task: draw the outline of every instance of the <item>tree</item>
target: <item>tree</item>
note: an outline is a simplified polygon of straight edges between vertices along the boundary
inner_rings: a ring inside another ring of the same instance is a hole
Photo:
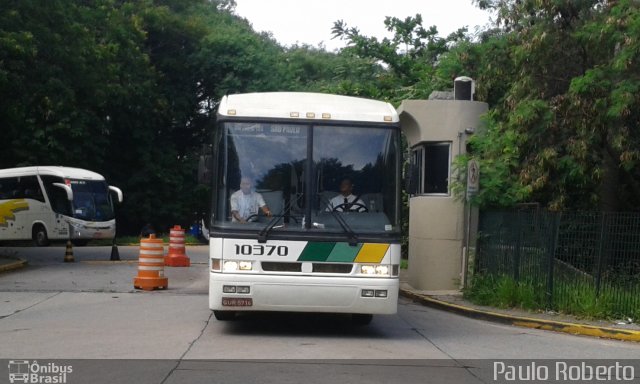
[[[552,209],[592,209],[596,207],[604,211],[637,209],[640,198],[640,176],[637,172],[638,117],[633,106],[637,104],[637,44],[638,6],[632,1],[609,2],[605,1],[564,2],[560,1],[478,1],[481,6],[493,8],[498,16],[495,27],[481,35],[479,42],[455,47],[443,58],[439,71],[450,72],[465,72],[478,80],[478,98],[490,103],[486,131],[472,138],[473,154],[481,160],[483,169],[482,190],[476,201],[484,206],[509,206],[519,202],[536,201]]]
[[[137,2],[102,0],[91,2],[55,0],[45,2],[5,0],[0,18],[0,123],[5,145],[0,154],[0,167],[53,164],[88,168],[104,174],[110,182],[121,187],[125,193],[125,203],[117,210],[119,232],[136,233],[142,224],[151,221],[160,229],[178,222],[183,223],[197,211],[205,210],[207,204],[206,189],[197,186],[195,176],[200,148],[210,141],[216,101],[225,93],[277,90],[284,84],[291,88],[300,88],[311,74],[302,72],[300,78],[290,77],[283,59],[287,53],[269,35],[254,33],[247,21],[233,14],[234,1],[184,0],[145,0]]]
[[[434,79],[439,59],[453,46],[468,39],[464,27],[444,38],[440,37],[435,26],[428,28],[423,27],[421,14],[414,17],[408,17],[403,20],[395,17],[385,17],[385,25],[388,31],[393,32],[393,37],[379,40],[375,37],[362,36],[356,27],[349,27],[341,20],[334,23],[333,32],[334,37],[344,39],[348,42],[347,48],[343,49],[342,54],[351,55],[360,58],[366,58],[386,69],[375,72],[378,91],[375,98],[382,98],[398,102],[403,99],[410,98],[426,98],[433,91]]]

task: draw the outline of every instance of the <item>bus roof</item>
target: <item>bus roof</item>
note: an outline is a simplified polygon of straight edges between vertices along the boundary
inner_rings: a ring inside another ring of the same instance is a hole
[[[91,180],[105,180],[103,176],[97,173],[83,169],[77,168],[58,166],[33,166],[29,167],[25,167],[5,169],[0,169],[0,178],[5,177],[12,177],[32,175],[49,175],[58,176],[63,178]]]
[[[292,92],[270,92],[266,93],[253,93],[229,95],[222,98],[217,113],[222,116],[291,119],[314,119],[326,121],[354,121],[388,123],[395,123],[399,121],[398,114],[391,104],[380,101],[354,97],[316,93]]]

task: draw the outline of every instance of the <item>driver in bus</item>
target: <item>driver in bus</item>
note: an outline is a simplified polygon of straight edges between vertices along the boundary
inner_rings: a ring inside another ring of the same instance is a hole
[[[363,201],[357,196],[353,195],[353,182],[348,178],[344,178],[341,182],[339,188],[340,194],[330,200],[328,205],[325,211],[352,212],[361,212],[366,211],[366,207]]]
[[[252,190],[253,184],[251,178],[243,177],[240,184],[240,189],[231,195],[230,199],[232,222],[245,223],[257,220],[258,211],[261,210],[266,217],[271,217],[272,213],[266,204],[261,194]]]

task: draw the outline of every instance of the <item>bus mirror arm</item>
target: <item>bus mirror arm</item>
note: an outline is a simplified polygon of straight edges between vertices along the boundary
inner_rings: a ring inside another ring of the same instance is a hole
[[[69,201],[73,201],[73,191],[70,186],[67,185],[62,183],[52,183],[52,185],[62,189],[66,192],[67,198]]]
[[[117,194],[118,203],[122,203],[123,199],[123,194],[122,190],[114,186],[109,186],[109,190]]]

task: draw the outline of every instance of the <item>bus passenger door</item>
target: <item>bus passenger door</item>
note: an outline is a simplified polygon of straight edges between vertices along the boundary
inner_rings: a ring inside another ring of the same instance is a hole
[[[41,178],[48,200],[48,204],[44,208],[47,214],[42,216],[47,218],[48,234],[51,239],[66,239],[69,235],[69,226],[64,216],[71,216],[71,204],[64,190],[52,184],[57,183],[64,183],[64,179],[53,176],[42,175]]]

